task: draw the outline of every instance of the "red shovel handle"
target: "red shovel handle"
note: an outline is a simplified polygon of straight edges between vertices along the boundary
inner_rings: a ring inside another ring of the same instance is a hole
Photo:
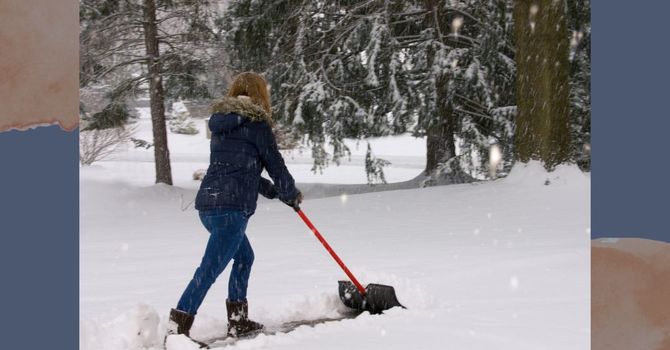
[[[321,243],[343,270],[358,290],[361,296],[365,297],[366,293],[365,289],[358,281],[353,274],[330,246],[325,239],[319,232],[312,223],[302,211],[299,207],[296,211],[305,223],[311,230],[317,238]]]

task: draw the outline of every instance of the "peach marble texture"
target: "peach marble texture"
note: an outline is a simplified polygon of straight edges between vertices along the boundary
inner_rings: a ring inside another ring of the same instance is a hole
[[[592,241],[592,350],[670,350],[670,244],[651,240],[628,238],[624,239],[601,239]]]
[[[79,31],[78,4],[77,0],[0,0],[0,131],[29,128],[34,126],[57,123],[65,130],[73,130],[78,126],[79,92],[78,35]]]

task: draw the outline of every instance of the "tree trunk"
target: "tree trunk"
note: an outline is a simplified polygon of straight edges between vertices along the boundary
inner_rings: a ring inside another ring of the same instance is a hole
[[[514,2],[514,19],[516,48],[517,80],[517,91],[516,95],[518,111],[515,138],[515,151],[517,160],[524,162],[534,159],[542,160],[549,171],[559,164],[569,161],[570,157],[569,100],[569,47],[566,16],[565,2],[552,0],[519,0]]]
[[[437,120],[427,131],[427,156],[426,167],[423,173],[427,176],[431,176],[440,164],[442,164],[456,156],[454,135],[455,129],[455,118],[452,107],[447,95],[447,79],[443,75],[437,82],[438,113]]]
[[[448,79],[444,74],[440,74],[436,79],[436,99],[437,115],[434,122],[426,129],[427,143],[427,156],[426,167],[424,171],[424,176],[433,176],[439,165],[443,164],[456,156],[455,147],[455,139],[454,135],[456,128],[454,111],[449,99],[448,90]],[[441,35],[446,25],[439,20],[443,18],[439,5],[440,1],[436,0],[424,0],[424,7],[429,13],[426,18],[426,25],[433,28],[437,36],[436,40],[440,41],[446,45],[445,40]],[[430,55],[435,56],[434,52]]]
[[[154,147],[156,178],[156,183],[164,183],[169,185],[173,184],[172,180],[171,169],[167,139],[165,108],[164,102],[165,98],[162,81],[161,72],[161,67],[159,59],[159,46],[156,19],[156,5],[155,0],[144,0],[144,19],[143,23],[145,40],[146,51],[148,59],[148,65],[150,96],[151,113],[154,143]]]

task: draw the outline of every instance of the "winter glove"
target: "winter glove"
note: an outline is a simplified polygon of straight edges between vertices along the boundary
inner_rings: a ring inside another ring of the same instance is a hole
[[[303,194],[299,191],[298,191],[295,197],[292,199],[284,201],[282,202],[291,207],[296,211],[300,210],[299,204],[300,205],[303,199]]]

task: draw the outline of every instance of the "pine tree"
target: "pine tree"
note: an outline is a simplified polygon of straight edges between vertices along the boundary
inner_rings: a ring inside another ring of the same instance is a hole
[[[590,98],[591,56],[591,42],[590,1],[567,0],[570,47],[570,117],[572,149],[571,158],[584,170],[590,170],[591,103]]]
[[[510,36],[510,7],[508,1],[491,1],[483,8],[473,1],[469,2],[425,1],[346,1],[338,2],[238,0],[232,2],[225,30],[237,69],[251,69],[265,73],[271,80],[274,111],[280,122],[297,126],[308,135],[317,170],[348,154],[342,139],[389,135],[409,132],[428,138],[426,175],[435,177],[434,183],[468,181],[471,174],[488,174],[483,155],[479,164],[473,165],[474,154],[486,155],[492,140],[504,144],[502,148],[509,153],[512,128],[514,65]],[[324,150],[326,141],[335,149],[331,156]],[[456,149],[460,146],[467,154],[457,159]],[[477,9],[482,20],[469,13],[470,9]]]
[[[387,184],[383,168],[388,165],[390,165],[390,162],[384,159],[378,158],[373,155],[370,143],[367,143],[367,148],[365,162],[365,168],[367,176],[367,180],[369,185],[373,185],[378,183]]]
[[[428,1],[426,7],[429,26],[422,31],[424,37],[418,38],[420,50],[414,54],[415,59],[414,66],[421,69],[423,85],[418,88],[427,98],[417,101],[425,106],[419,116],[419,127],[416,131],[426,130],[428,147],[427,175],[433,172],[433,182],[441,182],[440,177],[447,175],[447,182],[458,182],[467,180],[464,175],[479,177],[486,175],[488,149],[492,143],[500,144],[507,154],[511,153],[510,141],[513,128],[514,105],[512,88],[515,69],[513,51],[510,38],[509,16],[511,8],[507,1],[478,1],[458,2]],[[447,141],[446,152],[439,152],[436,157],[430,153],[431,139],[431,128],[441,124],[447,135],[434,141],[444,145]],[[460,150],[459,159],[455,159],[456,145]],[[436,114],[443,118],[435,119]]]

